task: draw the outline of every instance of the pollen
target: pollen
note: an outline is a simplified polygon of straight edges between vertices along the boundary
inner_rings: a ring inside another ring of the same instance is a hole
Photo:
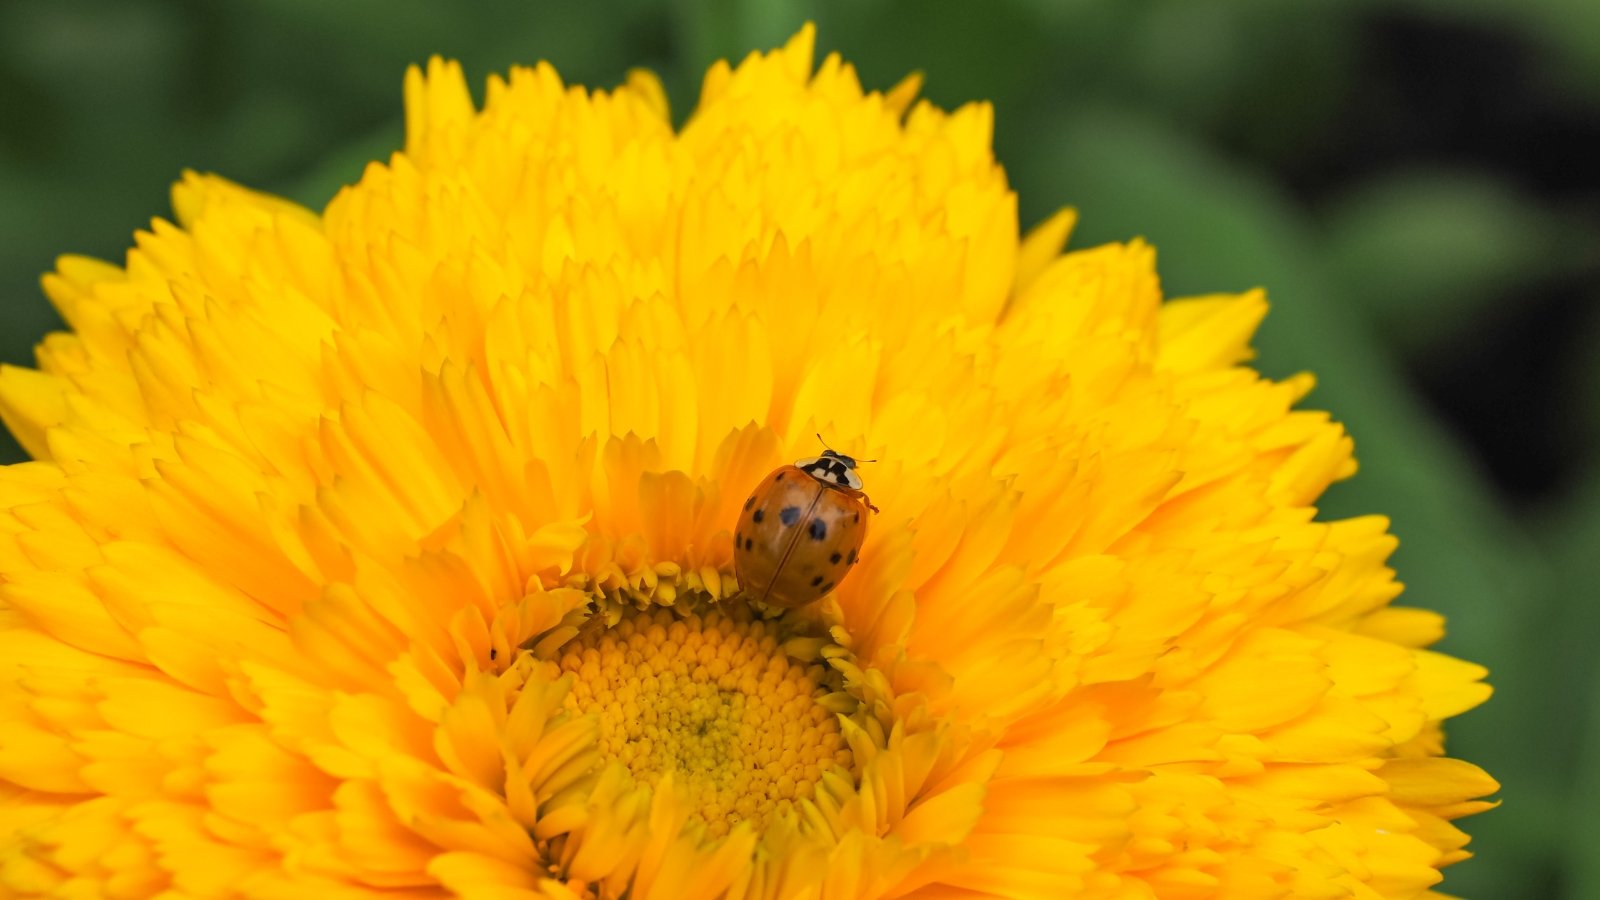
[[[791,658],[783,651],[777,625],[742,614],[711,613],[680,618],[668,609],[626,615],[614,628],[570,641],[558,661],[561,669],[576,676],[567,709],[599,718],[601,755],[624,764],[638,782],[652,785],[670,773],[712,836],[722,836],[740,822],[751,822],[758,833],[776,811],[811,797],[819,778],[833,767],[850,768],[851,756],[835,715],[816,702],[835,688],[830,670]]]

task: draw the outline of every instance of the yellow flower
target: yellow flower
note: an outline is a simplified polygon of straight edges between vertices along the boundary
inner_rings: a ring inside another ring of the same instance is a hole
[[[1472,765],[1442,757],[1440,722],[1484,700],[1483,669],[1422,649],[1441,635],[1439,616],[1398,606],[1383,518],[1314,522],[1312,505],[1329,482],[1354,472],[1350,440],[1324,414],[1293,410],[1310,377],[1272,383],[1241,364],[1266,305],[1258,292],[1162,302],[1150,248],[1138,242],[1062,253],[1073,216],[1063,212],[1019,240],[1015,199],[991,154],[988,106],[942,112],[915,100],[916,80],[870,94],[836,56],[813,69],[810,27],[780,51],[709,70],[695,114],[675,132],[657,80],[641,72],[612,94],[564,86],[546,64],[491,82],[481,112],[450,62],[406,76],[407,146],[315,213],[210,176],[189,175],[174,189],[175,220],[140,234],[124,266],[66,257],[44,286],[72,328],[41,345],[38,368],[0,374],[0,414],[37,460],[0,471],[0,892],[86,896],[479,897],[1419,897],[1465,852],[1450,819],[1482,809],[1495,783]],[[822,602],[796,610],[753,608],[734,581],[731,538],[743,500],[770,469],[816,451],[819,430],[838,448],[882,461],[861,469],[877,507],[859,566]]]

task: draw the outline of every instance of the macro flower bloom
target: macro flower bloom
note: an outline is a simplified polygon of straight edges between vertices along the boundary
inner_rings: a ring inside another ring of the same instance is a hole
[[[436,60],[406,76],[406,147],[316,213],[211,176],[187,175],[174,189],[175,222],[156,221],[121,265],[65,257],[44,286],[72,329],[44,340],[35,369],[0,373],[0,414],[35,459],[0,473],[0,893],[105,896],[696,898],[1424,897],[1467,840],[1451,823],[1497,786],[1472,764],[1443,757],[1440,722],[1486,699],[1482,668],[1423,649],[1442,634],[1439,615],[1398,606],[1385,519],[1315,522],[1313,504],[1328,483],[1354,473],[1351,440],[1324,414],[1294,409],[1312,380],[1269,381],[1242,363],[1266,304],[1260,292],[1162,301],[1150,247],[1136,241],[1062,253],[1073,218],[1065,211],[1019,238],[1015,197],[992,156],[988,106],[945,112],[915,101],[916,80],[870,94],[836,56],[815,67],[809,26],[781,50],[709,70],[696,111],[675,131],[658,81],[640,72],[611,94],[565,86],[547,64],[492,80],[477,110],[458,66]],[[774,467],[817,453],[816,432],[856,456],[876,507],[858,567],[822,602],[786,611],[750,603],[733,577],[732,532],[745,496]]]

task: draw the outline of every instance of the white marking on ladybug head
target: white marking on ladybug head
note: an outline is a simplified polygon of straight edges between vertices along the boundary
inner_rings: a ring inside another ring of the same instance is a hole
[[[830,452],[822,456],[798,460],[795,465],[813,477],[825,483],[841,486],[857,491],[861,491],[864,484],[853,468],[853,460]]]

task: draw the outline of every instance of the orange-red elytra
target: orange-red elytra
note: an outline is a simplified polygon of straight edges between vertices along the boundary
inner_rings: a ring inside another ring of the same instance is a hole
[[[735,535],[734,571],[743,591],[753,600],[791,609],[820,599],[834,589],[859,560],[859,554],[866,535],[869,513],[878,511],[866,496],[854,459],[827,448],[822,455],[774,470],[758,484],[740,512]]]

